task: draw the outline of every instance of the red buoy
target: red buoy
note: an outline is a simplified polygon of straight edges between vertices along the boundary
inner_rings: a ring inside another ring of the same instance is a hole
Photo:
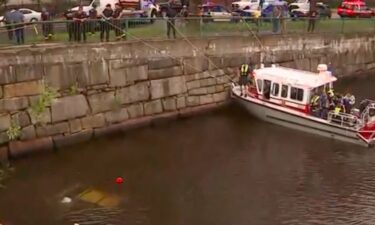
[[[115,181],[117,184],[121,184],[125,181],[124,180],[122,177],[117,177],[115,180]]]

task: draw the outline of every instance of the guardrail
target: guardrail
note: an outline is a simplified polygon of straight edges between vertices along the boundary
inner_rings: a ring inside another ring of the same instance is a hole
[[[163,39],[167,38],[167,27],[168,19],[162,18],[156,18],[152,19],[144,18],[128,18],[120,20],[112,21],[90,20],[80,23],[64,20],[18,24],[2,26],[0,28],[0,46],[7,46],[17,44],[17,40],[16,35],[24,34],[24,41],[19,44],[57,43],[76,42],[79,36],[83,43],[85,34],[86,37],[85,42],[95,42],[106,41],[105,33],[109,29],[109,41],[113,41],[119,39],[114,36],[124,34],[126,36],[121,40],[148,39]],[[310,25],[315,24],[314,33],[344,33],[367,32],[375,32],[375,19],[323,19],[309,20],[308,18],[298,19],[286,18],[282,19],[241,17],[221,18],[195,17],[177,17],[174,24],[170,24],[171,32],[170,38],[173,38],[173,26],[176,30],[176,37],[180,38],[240,35],[256,35],[301,33],[307,33]],[[104,35],[101,41],[100,34],[104,29]]]

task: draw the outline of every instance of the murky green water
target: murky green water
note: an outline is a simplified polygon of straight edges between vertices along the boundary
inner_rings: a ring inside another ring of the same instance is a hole
[[[89,143],[68,148],[53,154],[48,154],[20,160],[14,164],[16,171],[7,183],[7,190],[0,190],[0,222],[6,225],[26,225],[101,224],[204,225],[233,225],[324,224],[375,224],[375,158],[374,149],[368,149],[284,128],[253,119],[245,112],[234,104],[224,109],[199,117],[174,122],[93,141]],[[88,188],[99,190],[118,200],[118,207],[110,208],[83,201],[78,198],[78,194]],[[375,78],[371,78],[346,81],[339,84],[341,90],[351,87],[356,97],[365,96],[375,98]],[[64,196],[72,197],[72,202],[68,204],[59,203]],[[123,177],[125,182],[119,185],[114,181],[117,176]]]

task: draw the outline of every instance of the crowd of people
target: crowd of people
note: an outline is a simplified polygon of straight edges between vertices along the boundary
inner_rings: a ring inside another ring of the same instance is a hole
[[[87,14],[81,5],[77,11],[67,11],[63,14],[66,20],[66,29],[69,41],[82,42],[86,42],[88,35],[92,35],[99,31],[101,41],[109,41],[111,31],[113,31],[117,41],[126,38],[126,32],[123,31],[125,14],[122,7],[118,2],[113,6],[108,3],[102,12],[98,12],[94,4]],[[28,24],[23,14],[17,9],[10,9],[5,13],[4,20],[8,34],[9,41],[14,41],[14,35],[16,38],[17,44],[25,44],[25,27],[33,24]],[[41,15],[41,24],[43,36],[46,41],[52,39],[54,35],[54,26],[52,13],[43,7]],[[169,0],[166,13],[167,19],[167,35],[169,39],[172,35],[176,39],[176,28],[175,22],[176,18],[179,14],[176,9],[175,0]],[[185,4],[181,12],[187,17],[187,7]],[[33,29],[36,29],[35,24]]]

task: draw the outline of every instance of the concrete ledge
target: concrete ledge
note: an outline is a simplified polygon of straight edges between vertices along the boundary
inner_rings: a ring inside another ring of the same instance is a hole
[[[180,112],[177,111],[173,112],[169,112],[160,114],[153,116],[152,123],[152,125],[156,125],[178,119],[179,113]]]
[[[0,167],[2,164],[6,164],[8,162],[9,158],[9,154],[8,147],[6,146],[2,146],[4,147],[0,147]]]
[[[16,158],[27,155],[33,153],[41,152],[45,152],[53,150],[53,144],[52,137],[44,137],[46,138],[42,138],[26,141],[14,141],[9,143],[9,153],[11,158]]]
[[[212,110],[218,107],[218,104],[216,103],[212,103],[208,104],[200,106],[186,108],[179,110],[179,116],[182,118],[190,117],[192,116],[201,114]]]
[[[65,136],[61,135],[53,137],[53,140],[55,148],[61,148],[84,142],[88,141],[93,138],[93,133],[94,133],[92,129],[88,129],[90,130],[84,130],[80,132],[72,134],[72,135]]]
[[[53,150],[54,147],[58,149],[91,140],[95,137],[99,137],[108,135],[119,132],[123,132],[142,127],[153,125],[157,125],[161,123],[188,117],[204,113],[219,108],[229,103],[226,100],[225,102],[213,103],[195,107],[190,107],[173,112],[169,112],[160,114],[127,120],[126,121],[101,128],[84,130],[67,136],[61,135],[53,137],[48,137],[25,141],[14,141],[9,143],[9,148],[6,146],[0,148],[0,162],[9,158],[18,158],[33,153],[45,152]]]

